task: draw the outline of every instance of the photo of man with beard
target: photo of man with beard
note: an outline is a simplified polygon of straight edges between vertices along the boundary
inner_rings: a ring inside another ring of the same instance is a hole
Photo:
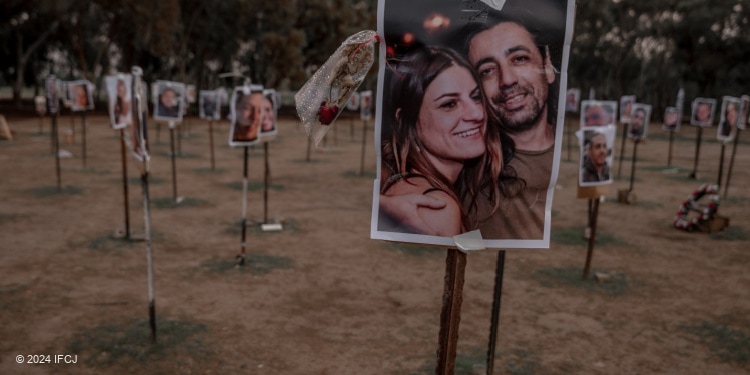
[[[597,130],[584,130],[583,135],[584,141],[582,146],[581,159],[580,182],[582,186],[595,185],[600,184],[588,184],[590,183],[611,182],[610,169],[610,165],[607,160],[611,154],[610,146],[608,147],[607,137],[604,132]]]

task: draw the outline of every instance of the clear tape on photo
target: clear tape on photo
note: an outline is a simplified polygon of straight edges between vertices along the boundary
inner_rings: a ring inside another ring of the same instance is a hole
[[[479,229],[472,231],[453,236],[453,239],[455,243],[457,248],[461,251],[465,252],[482,250],[486,250],[486,245]]]

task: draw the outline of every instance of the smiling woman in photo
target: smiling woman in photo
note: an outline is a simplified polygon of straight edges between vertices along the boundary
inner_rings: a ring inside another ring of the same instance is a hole
[[[474,199],[485,171],[497,176],[502,168],[502,157],[498,131],[488,131],[488,114],[486,110],[486,100],[476,73],[465,59],[449,48],[425,47],[407,56],[395,69],[390,92],[395,106],[389,116],[393,128],[392,135],[383,141],[381,194],[389,197],[402,195],[421,194],[439,198],[447,203],[440,209],[417,207],[429,230],[421,230],[418,234],[442,236],[452,236],[466,231],[471,225],[461,207],[461,202]],[[417,232],[382,213],[381,218],[381,231],[391,226],[396,231]],[[497,184],[497,180],[493,178],[490,183]],[[492,190],[498,190],[496,185]]]

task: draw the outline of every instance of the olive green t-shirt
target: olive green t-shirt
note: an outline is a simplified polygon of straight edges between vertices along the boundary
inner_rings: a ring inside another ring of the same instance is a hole
[[[515,168],[518,177],[526,182],[524,190],[518,195],[512,198],[502,198],[499,208],[491,217],[478,223],[478,227],[484,239],[543,239],[547,191],[549,187],[552,170],[554,151],[554,145],[543,151],[531,151],[517,150],[509,164]],[[481,220],[490,212],[491,206],[485,194],[480,194],[477,201],[478,205],[477,219]]]

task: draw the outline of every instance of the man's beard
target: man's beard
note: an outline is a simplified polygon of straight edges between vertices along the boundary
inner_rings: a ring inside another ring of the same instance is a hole
[[[503,127],[508,133],[517,134],[525,132],[534,128],[538,123],[546,107],[544,104],[540,105],[537,101],[533,89],[516,86],[515,87],[501,91],[501,93],[491,99],[492,109],[501,121]],[[527,107],[522,108],[515,110],[507,111],[502,108],[502,104],[509,95],[522,93],[533,99]]]

